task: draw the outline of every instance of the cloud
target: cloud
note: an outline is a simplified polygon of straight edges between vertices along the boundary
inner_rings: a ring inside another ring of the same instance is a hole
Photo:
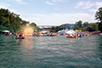
[[[83,9],[88,9],[93,7],[95,5],[89,1],[87,3],[86,1],[85,7],[84,5]]]
[[[44,2],[49,5],[54,5],[54,3],[48,1]]]
[[[64,0],[51,0],[51,2],[47,0],[45,3],[49,5],[54,5],[55,2],[64,2]]]
[[[75,7],[76,8],[78,8],[84,5],[84,3],[82,2],[78,2]]]
[[[52,0],[52,2],[64,2],[64,0]]]
[[[98,1],[94,3],[94,8],[89,9],[90,12],[94,12],[95,13],[101,6],[102,8],[102,2],[98,2]]]
[[[10,0],[8,1],[13,1],[18,3],[21,4],[28,4],[22,0]]]
[[[102,2],[96,2],[95,4],[96,8],[102,7]]]
[[[99,9],[98,8],[102,7],[102,2],[101,1],[99,2],[100,1],[93,2],[88,1],[84,2],[78,2],[75,7],[75,8],[80,9],[86,9],[91,12],[95,12]]]
[[[89,1],[85,2],[79,2],[77,3],[75,8],[77,8],[88,9],[94,6],[94,3],[92,3]]]
[[[94,15],[92,15],[85,13],[67,13],[63,14],[65,13],[59,14],[59,13],[45,14],[29,14],[31,13],[27,14],[21,13],[21,17],[26,20],[29,20],[30,22],[34,22],[38,25],[60,25],[64,23],[69,23],[73,24],[78,21],[81,20],[84,22],[89,22],[90,23],[95,22],[95,20]]]
[[[12,5],[9,4],[0,2],[0,8],[6,8],[6,9],[10,6]]]
[[[94,12],[94,13],[99,9],[89,9],[90,12]]]

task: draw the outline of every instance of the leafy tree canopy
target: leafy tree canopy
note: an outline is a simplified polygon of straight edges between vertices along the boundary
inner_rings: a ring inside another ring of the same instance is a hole
[[[29,23],[28,21],[23,20],[19,17],[20,15],[14,13],[9,11],[8,9],[2,9],[1,7],[0,12],[0,31],[7,29],[12,32],[17,32],[21,30],[23,28],[21,27]],[[36,24],[34,23],[30,24],[36,26]]]
[[[102,7],[100,7],[96,13],[95,18],[96,16],[96,20],[100,21],[99,26],[100,27],[98,27],[101,32],[102,32]]]

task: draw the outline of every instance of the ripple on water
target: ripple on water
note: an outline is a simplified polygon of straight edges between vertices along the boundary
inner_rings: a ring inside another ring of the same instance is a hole
[[[0,63],[1,61],[0,66],[2,68],[102,68],[102,43],[101,41],[102,37],[100,37],[96,35],[91,35],[93,36],[79,38],[77,39],[71,39],[64,37],[66,36],[49,37],[31,37],[27,39],[23,39],[19,40],[14,39],[14,36],[0,36]]]

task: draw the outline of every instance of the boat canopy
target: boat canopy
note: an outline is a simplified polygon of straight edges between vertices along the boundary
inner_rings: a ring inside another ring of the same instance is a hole
[[[5,30],[1,31],[4,32],[10,33],[9,32],[11,31]]]
[[[77,32],[73,30],[69,30],[65,32],[68,34],[75,34]]]

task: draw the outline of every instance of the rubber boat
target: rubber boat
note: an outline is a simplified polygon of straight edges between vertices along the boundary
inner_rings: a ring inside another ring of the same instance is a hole
[[[102,33],[97,34],[101,36],[102,36]]]
[[[24,35],[21,33],[18,34],[20,35],[16,34],[15,39],[25,39]]]
[[[25,39],[25,37],[15,37],[15,39]]]
[[[77,36],[67,36],[67,38],[77,38]]]

